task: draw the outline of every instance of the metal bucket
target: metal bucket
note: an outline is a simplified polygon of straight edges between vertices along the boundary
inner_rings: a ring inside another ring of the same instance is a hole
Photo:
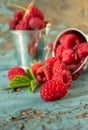
[[[71,33],[76,35],[80,37],[81,39],[81,43],[85,43],[84,42],[88,43],[88,36],[85,35],[87,34],[85,34],[80,30],[76,28],[69,28],[67,29],[66,29],[59,34],[56,38],[54,42],[52,56],[54,57],[55,56],[55,52],[57,47],[60,43],[59,40],[62,35]],[[74,74],[78,72],[81,68],[85,66],[86,69],[88,65],[88,57],[86,57],[84,61],[77,69],[78,70],[76,70],[71,74]]]
[[[44,49],[47,45],[47,42],[46,41],[49,29],[48,27],[42,30],[32,30],[28,31],[12,30],[11,32],[13,40],[14,46],[14,47],[16,54],[18,66],[20,66],[24,68],[30,68],[28,67],[36,61],[40,61],[43,62],[44,58],[45,60],[46,50]]]

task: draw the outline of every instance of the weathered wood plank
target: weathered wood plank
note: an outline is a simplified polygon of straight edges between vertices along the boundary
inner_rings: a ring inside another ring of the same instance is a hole
[[[39,90],[38,90],[34,93],[29,93],[26,88],[21,90],[17,92],[12,90],[6,91],[0,91],[0,130],[35,130],[33,129],[40,130],[88,130],[88,78],[87,80],[88,74],[88,69],[79,79],[73,83],[72,88],[70,88],[68,94],[62,99],[57,101],[51,102],[45,102],[40,99]],[[88,23],[88,1],[86,0],[81,1],[79,0],[67,0],[69,1],[63,0],[55,0],[51,2],[51,0],[45,1],[47,0],[36,0],[36,5],[40,6],[41,10],[45,12],[46,16],[52,23],[57,24],[58,24],[58,28],[61,27],[78,27],[86,32],[87,31]],[[10,0],[0,0],[0,89],[1,87],[5,87],[8,85],[7,72],[8,71],[2,70],[16,65],[16,60],[14,54],[12,40],[10,37],[8,23],[13,14],[17,9],[12,8],[10,5],[14,2],[22,5],[26,5],[30,1],[24,0],[26,1]],[[5,53],[4,50],[11,50]],[[75,12],[74,10],[76,10],[76,14]]]
[[[44,127],[51,130],[59,128],[60,129],[75,129],[75,130],[79,128],[79,129],[86,128],[88,127],[87,123],[88,119],[88,80],[84,77],[88,77],[88,73],[86,71],[79,79],[79,80],[73,83],[72,88],[70,88],[68,95],[62,99],[57,101],[51,102],[47,102],[49,103],[43,102],[40,98],[38,89],[35,93],[29,93],[27,90],[27,88],[23,89],[18,92],[8,91],[1,91],[0,94],[0,125],[3,130],[7,128],[12,130],[12,126],[14,129],[14,130],[18,127],[19,130],[20,130],[22,126],[26,130],[30,128],[30,129],[34,129],[37,127],[38,130],[45,129],[42,127]],[[6,83],[6,77],[3,77],[3,80],[4,78]],[[3,124],[6,123],[6,125]]]

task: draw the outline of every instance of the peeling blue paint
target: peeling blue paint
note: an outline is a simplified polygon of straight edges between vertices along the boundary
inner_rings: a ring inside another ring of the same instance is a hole
[[[88,130],[88,68],[79,79],[79,80],[73,82],[72,86],[69,90],[68,94],[62,99],[57,101],[51,102],[44,102],[40,97],[39,93],[39,89],[38,89],[33,93],[29,93],[27,89],[28,88],[23,89],[18,92],[14,92],[13,90],[5,91],[1,91],[0,89],[0,130],[35,130],[33,129],[40,130]],[[17,64],[16,58],[14,50],[8,51],[2,50],[4,51],[0,51],[0,88],[5,87],[8,85],[9,81],[7,77],[7,73],[9,68],[16,66]],[[7,38],[9,38],[10,34],[5,32],[7,32],[9,28],[7,23],[0,23],[0,32],[5,33],[4,37],[0,37],[0,45],[4,44],[5,42],[7,45]],[[0,14],[3,15],[7,16],[12,19],[13,14],[14,13],[5,6],[5,1],[2,1],[2,3],[0,3]],[[57,26],[57,29],[52,30],[50,34],[49,41],[51,40],[51,36],[55,35],[54,36],[54,39],[62,29],[67,28],[67,27],[68,26],[63,23]],[[26,112],[31,110],[33,113],[33,115],[30,113],[23,117],[21,113],[28,113]],[[11,4],[12,0],[7,1],[7,3],[8,7]],[[40,109],[41,113],[36,115],[36,112]],[[42,7],[42,3],[38,3],[38,5]],[[19,0],[13,0],[14,3],[18,1]]]
[[[0,23],[0,29],[2,33],[7,32],[9,30],[9,26],[8,23],[3,23],[5,24],[1,23],[3,24]]]
[[[9,11],[6,6],[2,3],[0,3],[0,14],[2,15],[9,16],[7,17],[12,18],[14,11],[13,13],[10,9]]]

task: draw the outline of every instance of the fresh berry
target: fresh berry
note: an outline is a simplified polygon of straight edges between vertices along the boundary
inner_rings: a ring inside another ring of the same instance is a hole
[[[45,65],[47,65],[47,66],[52,68],[53,65],[56,60],[56,58],[54,57],[52,57],[45,60]]]
[[[87,43],[83,43],[79,45],[78,48],[78,55],[80,59],[85,59],[88,55],[88,44]]]
[[[25,20],[20,21],[18,25],[16,26],[16,30],[29,30],[30,29],[28,23],[28,21],[24,19]]]
[[[42,20],[44,20],[44,15],[40,9],[38,7],[34,6],[30,6],[29,9],[26,10],[25,15],[25,16],[32,17],[37,17],[41,19]]]
[[[68,70],[68,68],[65,64],[58,60],[56,61],[55,62],[52,68],[53,74],[62,70]]]
[[[16,68],[11,68],[8,72],[8,78],[9,80],[13,80],[15,78],[13,77],[20,76],[26,76],[26,73],[24,69],[20,67],[14,67]]]
[[[86,66],[83,66],[78,72],[72,75],[72,80],[76,80],[81,76],[83,72],[86,68]]]
[[[22,19],[24,12],[16,12],[14,15],[14,17],[11,21],[10,19],[10,24],[9,25],[11,30],[15,30],[16,28],[16,27]]]
[[[43,22],[40,18],[34,17],[35,18],[31,18],[29,22],[29,26],[33,29],[36,30],[44,28],[45,24],[44,25],[44,20]]]
[[[38,69],[42,66],[44,65],[40,62],[39,62],[37,63],[36,63],[32,65],[31,64],[31,69],[34,75],[36,76],[36,73]]]
[[[58,47],[56,49],[55,55],[58,59],[62,60],[62,54],[65,49],[64,48],[62,45],[58,45]]]
[[[42,83],[40,84],[44,83],[52,78],[52,73],[49,67],[45,66],[43,66],[39,68],[36,73],[36,77],[39,83]]]
[[[71,64],[77,63],[76,62],[77,58],[77,54],[71,49],[67,49],[63,51],[62,56],[62,62],[63,62],[68,65]]]
[[[80,44],[80,40],[76,35],[72,34],[66,34],[68,35],[63,35],[59,38],[61,39],[59,40],[62,46],[67,49],[71,49],[76,50],[79,44]]]
[[[48,102],[49,101],[53,101],[58,100],[65,96],[66,95],[68,90],[67,89],[66,85],[61,81],[55,80],[52,79],[52,80],[47,81],[45,84],[44,83],[40,89],[40,95],[43,100]]]
[[[11,21],[10,19],[10,23],[9,26],[10,30],[15,30],[18,23],[19,22],[14,19],[12,19]]]
[[[56,80],[60,80],[66,84],[67,88],[70,88],[72,84],[72,77],[69,71],[63,70],[64,71],[60,71],[55,73],[54,74],[52,78]]]
[[[68,66],[70,73],[72,73],[80,66],[77,64],[70,64],[72,65],[68,65]]]
[[[25,12],[16,12],[14,16],[15,20],[18,21],[22,20],[24,13]]]
[[[78,63],[74,64],[68,65],[69,70],[71,74],[81,66],[81,64],[85,61],[83,60],[79,61]]]

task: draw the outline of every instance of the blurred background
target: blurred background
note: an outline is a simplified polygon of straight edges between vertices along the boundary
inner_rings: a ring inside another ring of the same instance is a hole
[[[57,27],[53,29],[55,30],[56,29],[58,29],[58,30],[62,28],[62,29],[70,27],[76,27],[84,31],[84,33],[87,33],[88,31],[88,0],[35,0],[35,5],[36,5],[44,12],[46,19],[50,21],[52,24],[56,26]],[[15,12],[21,10],[12,6],[13,3],[26,7],[30,2],[30,0],[0,0],[0,51],[3,53],[0,53],[0,58],[2,58],[2,55],[5,55],[5,52],[11,50],[12,50],[13,46],[12,40],[9,31],[9,27],[8,22],[9,24],[10,19],[12,19]],[[9,52],[6,56],[13,54]],[[1,50],[6,50],[4,51]]]

